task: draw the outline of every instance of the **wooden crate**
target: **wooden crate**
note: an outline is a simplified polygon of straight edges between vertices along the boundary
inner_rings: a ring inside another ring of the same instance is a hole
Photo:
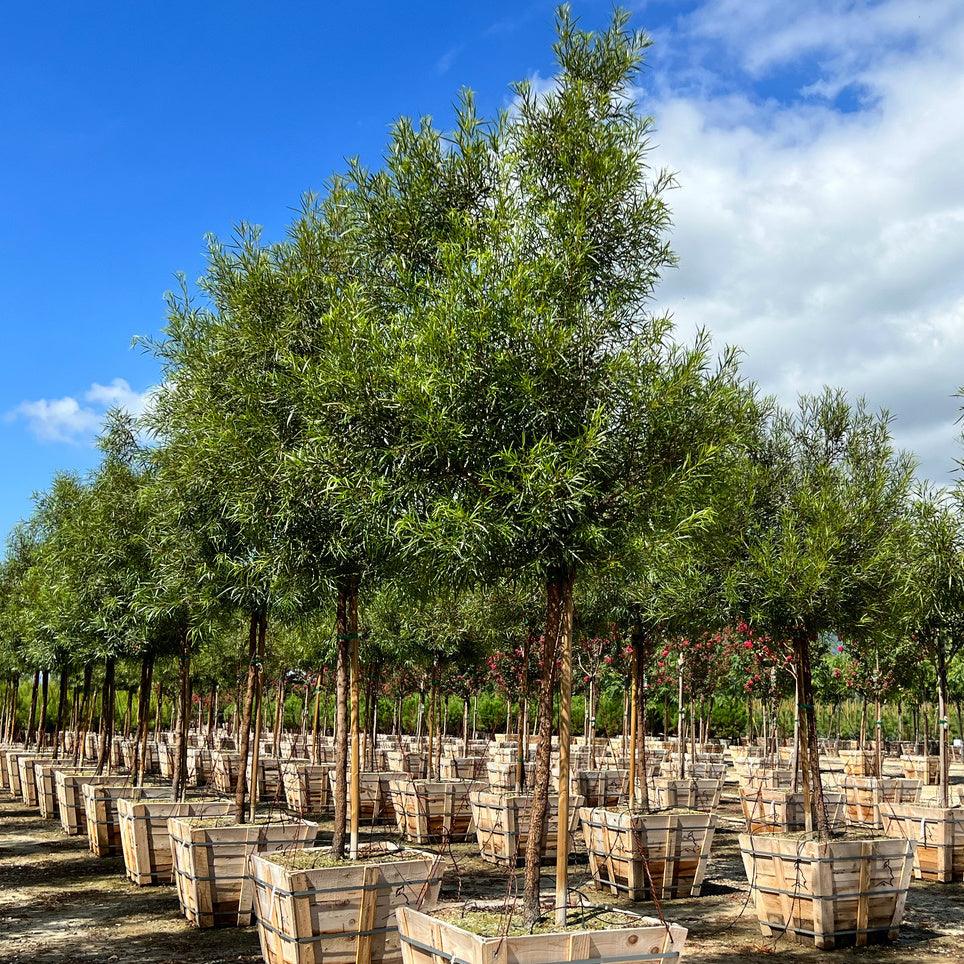
[[[843,765],[845,775],[863,777],[878,776],[876,752],[874,750],[840,749],[839,754]]]
[[[285,818],[238,825],[231,816],[225,818],[207,817],[176,817],[169,820],[174,874],[182,914],[197,927],[230,926],[249,926],[252,920],[254,886],[246,868],[249,854],[298,849],[314,845],[319,825],[307,821]]]
[[[326,763],[312,764],[306,761],[284,761],[281,765],[281,773],[287,808],[300,816],[319,815],[329,812],[333,805],[333,800],[329,775],[334,769],[334,764]]]
[[[141,886],[173,883],[173,859],[167,820],[173,817],[214,817],[227,816],[233,812],[233,801],[219,800],[194,800],[182,802],[118,798],[117,803],[118,822],[127,877],[135,884]]]
[[[902,917],[913,866],[913,844],[904,839],[829,840],[795,837],[741,834],[738,840],[762,933],[768,937],[784,935],[826,950],[845,945],[861,945],[895,938]]]
[[[844,778],[843,787],[846,803],[846,821],[848,826],[872,829],[881,829],[883,825],[882,811],[897,803],[919,803],[921,788],[920,781],[902,778],[850,777]]]
[[[468,780],[472,781],[485,780],[487,776],[487,762],[485,756],[479,756],[461,757],[444,758],[441,763],[440,774],[442,780]]]
[[[723,784],[723,778],[690,779],[656,778],[652,790],[652,806],[661,809],[681,808],[709,812],[714,811],[719,805]]]
[[[491,937],[483,937],[459,927],[457,916],[442,920],[408,906],[396,910],[403,964],[438,964],[443,961],[461,964],[558,964],[569,961],[596,962],[614,962],[657,961],[661,964],[679,964],[688,931],[679,925],[664,923],[653,918],[637,917],[633,925],[615,926],[610,929],[571,930],[564,932]]]
[[[899,759],[905,778],[918,780],[924,785],[934,785],[939,783],[940,758],[935,756],[906,756]]]
[[[406,773],[389,771],[380,773],[364,772],[360,773],[360,823],[372,825],[378,823],[396,825],[396,817],[391,795],[390,785],[392,780],[410,778]],[[335,773],[333,768],[328,776],[333,798],[334,794]],[[351,789],[349,780],[348,789],[349,795]]]
[[[226,794],[234,794],[240,754],[233,750],[212,750],[212,772],[211,783],[214,790],[219,793]]]
[[[212,776],[212,759],[210,747],[202,746],[189,746],[186,750],[186,781],[188,786],[199,788],[207,785]]]
[[[20,786],[20,797],[26,807],[39,808],[38,790],[34,767],[34,763],[53,758],[51,753],[31,753],[17,756],[16,761]]]
[[[884,833],[889,837],[906,839],[915,843],[914,874],[917,879],[944,883],[964,880],[964,808],[931,806],[912,803],[893,803],[881,809]]]
[[[54,769],[54,777],[56,789],[58,810],[62,829],[66,835],[86,835],[87,831],[86,811],[82,789],[86,783],[102,784],[112,784],[116,786],[126,786],[129,778],[122,776],[95,775],[92,768],[78,769]]]
[[[469,841],[476,836],[469,796],[471,790],[481,789],[481,784],[464,781],[439,781],[396,779],[389,783],[399,833],[406,839],[419,845],[444,844]]]
[[[392,771],[416,777],[421,777],[425,775],[426,759],[424,754],[417,752],[390,750],[387,753],[387,766]]]
[[[149,775],[160,776],[160,768],[158,752],[158,745],[155,741],[149,740],[146,745],[144,774]],[[132,738],[120,740],[120,754],[123,767],[128,770],[133,770],[136,751],[136,740]]]
[[[433,907],[437,902],[442,875],[438,856],[382,842],[365,845],[360,852],[361,861],[332,866],[325,859],[330,852],[328,847],[298,851],[271,855],[251,854],[248,865],[254,887],[255,913],[264,960],[269,964],[400,964],[401,959],[395,911],[398,906]],[[309,866],[315,854],[327,865],[319,867]]]
[[[532,796],[528,794],[501,793],[488,790],[472,790],[469,797],[480,853],[484,860],[501,865],[514,867],[524,860],[527,843]],[[550,795],[547,817],[544,858],[555,858],[558,835],[558,802]],[[579,819],[579,809],[583,803],[582,798],[577,795],[570,797],[569,850],[573,850]]]
[[[118,812],[118,800],[122,798],[146,800],[157,799],[170,799],[172,791],[171,787],[136,787],[128,785],[119,785],[86,783],[81,788],[84,802],[89,848],[94,855],[100,857],[112,857],[122,854],[122,843]]]
[[[616,807],[628,792],[628,769],[610,768],[612,769],[582,770],[576,771],[572,780],[572,790],[584,799],[586,807]]]
[[[760,788],[775,789],[792,789],[794,778],[794,770],[786,768],[775,768],[760,766],[737,767],[737,776],[740,789],[753,790]]]
[[[59,814],[54,773],[55,768],[64,768],[63,761],[50,758],[44,758],[33,762],[34,779],[37,790],[37,799],[41,814],[44,819],[57,819]]]
[[[659,900],[698,896],[705,874],[717,821],[715,814],[701,812],[685,813],[648,813],[626,809],[582,808],[579,813],[594,882],[598,888],[637,901],[653,899],[653,893]]]
[[[740,795],[742,811],[747,824],[747,831],[752,834],[790,833],[805,830],[805,815],[802,791],[779,789],[758,788],[754,790],[743,790]],[[825,790],[823,796],[828,813],[831,829],[842,829],[846,824],[845,796],[841,792]]]
[[[7,779],[6,788],[13,796],[20,798],[22,790],[20,780],[19,757],[32,757],[37,755],[37,751],[20,748],[14,748],[3,751],[3,768]]]

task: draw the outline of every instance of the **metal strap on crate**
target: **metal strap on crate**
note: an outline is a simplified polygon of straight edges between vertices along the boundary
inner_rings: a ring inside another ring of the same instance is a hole
[[[257,918],[257,926],[266,929],[284,941],[301,945],[317,943],[326,940],[335,939],[368,937],[397,931],[397,927],[388,926],[364,930],[351,930],[336,932],[330,932],[304,937],[297,937],[284,933],[261,918]]]
[[[362,884],[355,886],[342,885],[337,887],[319,888],[312,888],[296,891],[289,891],[278,888],[267,882],[253,877],[255,886],[268,890],[277,895],[287,897],[304,897],[318,894],[341,893],[360,891],[401,890],[410,886],[425,884],[442,883],[442,876],[414,880],[388,881],[379,881],[368,885]]]

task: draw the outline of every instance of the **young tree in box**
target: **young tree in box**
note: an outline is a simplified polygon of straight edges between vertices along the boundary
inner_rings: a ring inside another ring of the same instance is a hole
[[[748,480],[747,501],[755,516],[744,532],[744,561],[737,566],[730,584],[750,625],[774,638],[790,640],[798,685],[804,805],[807,829],[830,834],[820,775],[811,663],[822,633],[831,632],[857,642],[885,634],[905,617],[908,593],[905,571],[906,500],[914,463],[893,451],[887,415],[870,413],[862,401],[851,405],[842,393],[827,389],[822,395],[802,398],[795,412],[779,411],[771,419],[769,435]]]

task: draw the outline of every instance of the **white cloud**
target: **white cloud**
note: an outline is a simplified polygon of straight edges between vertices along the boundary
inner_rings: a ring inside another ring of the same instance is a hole
[[[22,421],[40,441],[79,445],[92,443],[100,429],[107,411],[113,408],[121,408],[135,415],[143,414],[157,390],[152,387],[141,393],[134,391],[126,380],[117,377],[108,384],[93,383],[83,395],[83,402],[72,396],[54,399],[25,400],[6,414],[5,421]]]
[[[714,83],[709,59],[675,89],[673,71],[651,76],[652,88],[641,100],[658,122],[656,161],[678,171],[681,190],[671,195],[680,268],[668,274],[659,297],[673,311],[682,330],[708,326],[718,340],[745,348],[747,373],[786,402],[826,384],[839,385],[893,412],[897,441],[920,456],[923,475],[944,483],[959,456],[956,391],[964,380],[964,4],[947,2],[862,4],[713,0],[680,25],[680,35],[663,37],[660,44],[713,42],[732,54],[748,75],[757,76],[806,56],[817,77],[783,103],[735,93],[732,82]],[[832,94],[852,84],[866,93],[859,110],[843,113],[817,95],[822,89]],[[696,72],[704,79],[694,88],[689,82]]]

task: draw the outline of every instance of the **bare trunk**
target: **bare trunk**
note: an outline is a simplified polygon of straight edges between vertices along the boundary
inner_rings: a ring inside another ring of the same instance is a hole
[[[259,621],[258,632],[257,669],[255,681],[254,708],[254,735],[253,733],[249,785],[250,790],[249,805],[249,819],[254,822],[261,788],[260,774],[261,770],[260,756],[262,735],[263,702],[263,668],[265,655],[267,624],[267,614],[263,611]]]
[[[353,860],[358,858],[360,820],[360,776],[361,768],[360,745],[360,677],[358,615],[358,580],[353,576],[350,580],[347,604],[347,624],[350,648],[350,714],[351,736],[350,779],[350,856]]]
[[[938,709],[939,719],[938,723],[939,741],[939,805],[945,808],[949,806],[949,769],[950,763],[948,734],[949,730],[948,705],[947,662],[943,641],[938,641],[936,665],[938,690]]]
[[[560,699],[559,722],[559,771],[558,830],[556,855],[555,912],[557,925],[564,928],[567,920],[568,892],[567,888],[569,848],[570,767],[572,672],[573,581],[571,577],[560,589]]]
[[[313,764],[317,764],[320,759],[320,736],[319,729],[320,719],[321,697],[323,678],[323,671],[318,671],[316,678],[316,683],[313,709],[312,730],[312,743],[310,755],[310,759]]]
[[[112,655],[105,660],[105,671],[101,702],[101,716],[100,745],[97,763],[96,774],[102,774],[105,768],[109,768],[114,719],[114,693],[115,659]]]
[[[65,719],[68,694],[69,666],[66,660],[61,663],[60,670],[59,686],[57,710],[53,738],[53,759],[57,760],[60,755],[62,735]]]
[[[258,671],[257,658],[258,636],[261,615],[256,611],[250,613],[248,641],[248,667],[244,701],[241,713],[241,720],[238,735],[238,771],[236,776],[235,799],[235,819],[240,823],[245,821],[245,807],[251,724],[256,682]]]
[[[187,746],[188,730],[190,718],[191,694],[190,668],[191,660],[191,631],[186,626],[181,635],[179,658],[179,699],[180,707],[176,739],[172,786],[172,795],[174,800],[183,800],[186,792]]]
[[[31,695],[31,700],[25,742],[25,746],[30,746],[34,739],[35,733],[37,704],[40,679],[40,671],[36,670],[34,674]]]
[[[645,669],[648,657],[645,635],[640,627],[634,627],[631,637],[631,645],[633,654],[634,694],[634,713],[636,720],[636,770],[639,782],[638,807],[644,811],[648,811],[650,807],[648,790],[646,746],[646,721],[645,717],[646,701],[646,690]]]
[[[541,914],[539,881],[541,860],[544,849],[548,804],[548,795],[551,764],[551,746],[555,665],[563,622],[563,609],[566,604],[565,596],[571,593],[572,579],[563,573],[555,572],[546,582],[546,628],[543,640],[542,661],[542,677],[540,682],[538,711],[539,729],[535,767],[533,795],[530,812],[530,827],[526,850],[524,875],[523,916],[526,923],[531,924],[538,920]]]
[[[824,838],[830,835],[829,820],[824,798],[819,763],[819,752],[817,738],[814,703],[814,693],[810,660],[811,637],[801,633],[793,638],[795,669],[799,683],[799,700],[797,712],[801,719],[801,764],[806,832],[816,832]]]
[[[147,748],[150,731],[150,702],[153,677],[153,669],[154,659],[153,654],[147,653],[142,657],[140,683],[138,699],[138,725],[133,768],[136,786],[142,786],[147,768]]]

